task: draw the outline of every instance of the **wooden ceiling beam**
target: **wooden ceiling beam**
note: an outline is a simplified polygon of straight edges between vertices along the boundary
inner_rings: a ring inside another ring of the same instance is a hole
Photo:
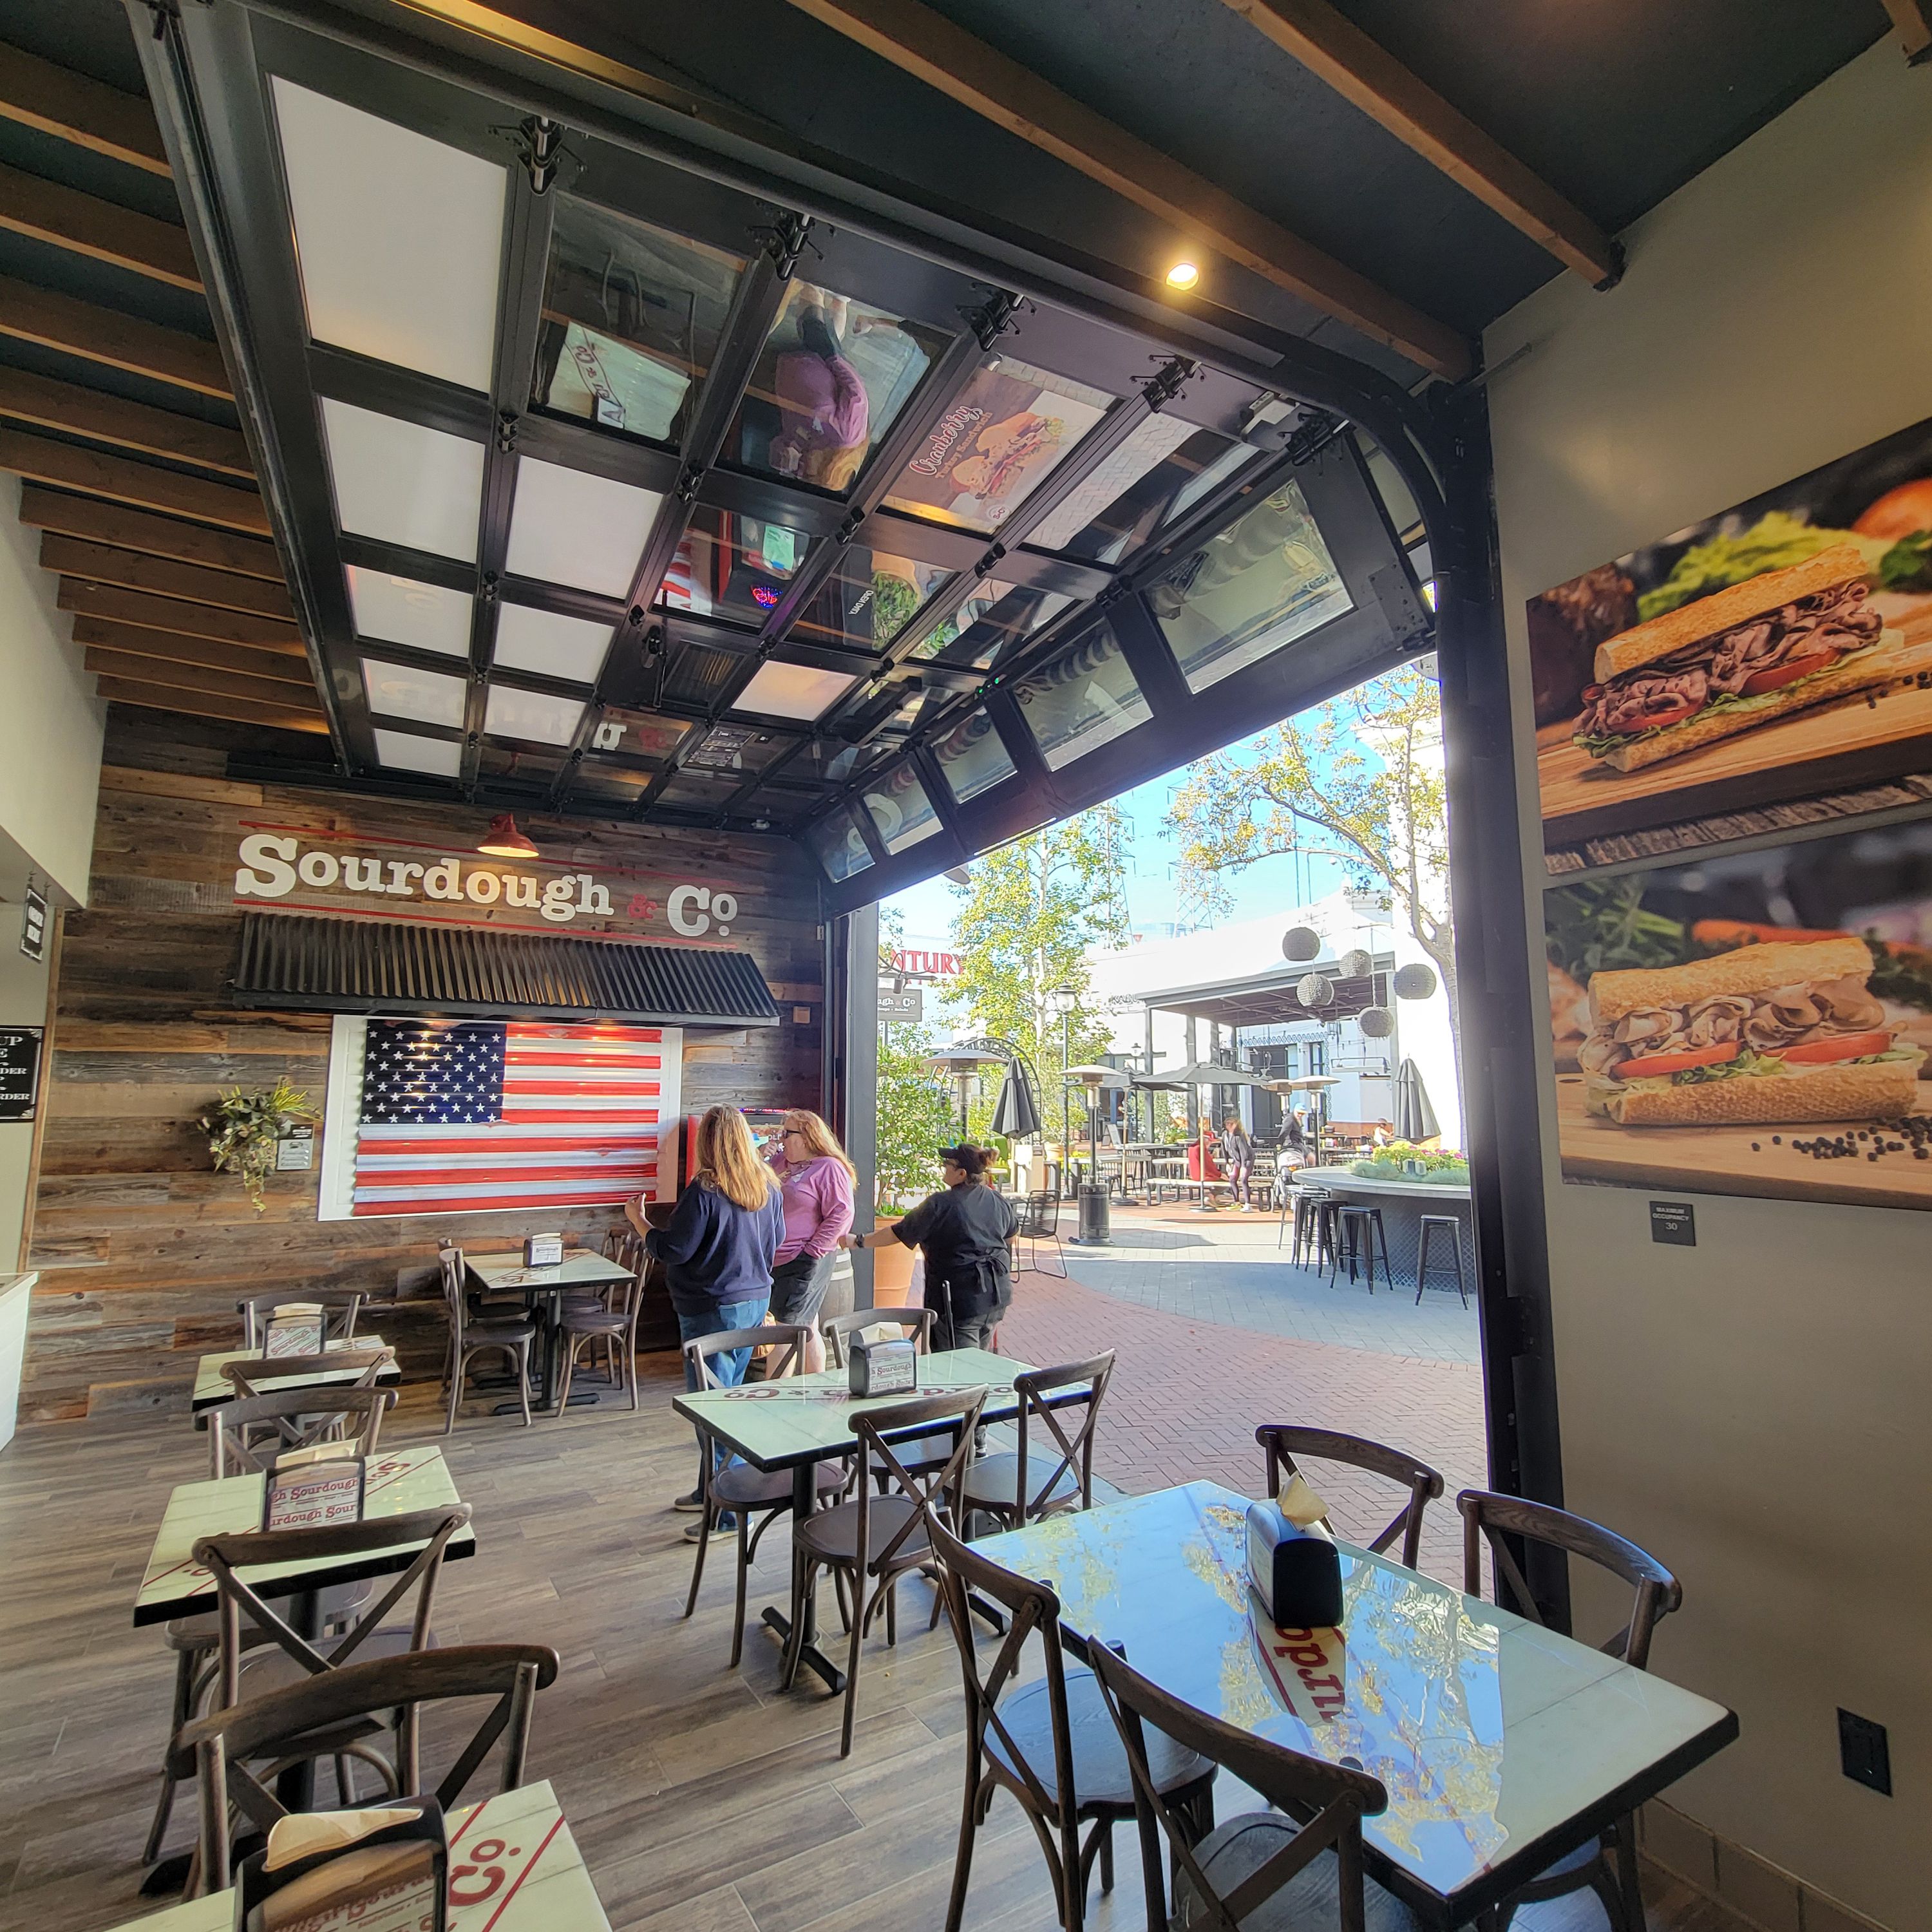
[[[1223,0],[1225,4],[1282,50],[1468,192],[1597,287],[1612,286],[1623,272],[1622,250],[1610,235],[1431,88],[1326,0]]]
[[[285,587],[285,574],[272,544],[226,532],[146,512],[98,497],[74,495],[30,485],[22,491],[19,514],[22,524],[48,532],[115,546],[172,562],[230,572]]]
[[[128,549],[43,532],[39,552],[40,565],[56,574],[142,592],[158,599],[174,599],[294,624],[293,606],[284,586],[221,570],[182,563]]]
[[[0,470],[11,470],[28,482],[52,485],[147,509],[178,514],[254,536],[266,536],[270,530],[267,515],[258,493],[236,486],[207,482],[127,458],[10,430],[0,429]]]
[[[253,482],[254,472],[244,440],[237,430],[16,368],[0,365],[0,416],[195,465]]]
[[[0,43],[0,116],[163,178],[171,178],[171,169],[152,111],[145,98],[130,94],[33,56],[16,46]]]
[[[85,649],[85,668],[99,676],[129,678],[176,689],[245,698],[257,702],[286,704],[292,709],[306,708],[303,688],[287,682],[190,663],[90,646]]]
[[[1909,64],[1918,64],[1932,58],[1932,0],[1882,0]]]
[[[0,165],[0,227],[198,294],[202,288],[185,229],[11,167]]]
[[[8,278],[0,277],[0,334],[224,400],[232,399],[232,386],[216,344]]]
[[[98,677],[97,692],[103,700],[183,714],[254,724],[326,736],[328,726],[320,712],[212,694],[176,690],[150,682],[104,675]]]
[[[73,642],[89,649],[110,651],[124,656],[165,663],[183,663],[263,679],[313,693],[313,681],[304,659],[288,658],[230,644],[81,617],[74,621]]]
[[[306,660],[301,636],[292,625],[230,610],[147,595],[142,592],[63,578],[59,584],[57,608],[74,614],[139,627],[202,638]]]
[[[789,0],[801,11],[1094,180],[1268,280],[1440,376],[1459,380],[1474,367],[1472,345],[1454,328],[1418,310],[1136,136],[1058,89],[1036,74],[914,0]]]

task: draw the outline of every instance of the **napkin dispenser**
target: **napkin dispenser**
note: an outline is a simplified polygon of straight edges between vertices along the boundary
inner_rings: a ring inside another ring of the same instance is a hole
[[[526,1237],[524,1246],[524,1264],[530,1268],[560,1266],[563,1258],[563,1236],[560,1233],[533,1234]]]
[[[916,1387],[916,1352],[914,1342],[902,1336],[873,1340],[856,1334],[851,1339],[848,1351],[848,1376],[850,1392],[855,1396],[867,1397],[913,1393]]]
[[[1342,1622],[1343,1609],[1339,1550],[1334,1542],[1294,1524],[1274,1500],[1252,1503],[1246,1512],[1249,1577],[1276,1627],[1300,1628],[1337,1627]]]
[[[448,1922],[448,1851],[444,1814],[434,1798],[408,1798],[380,1808],[323,1814],[296,1814],[277,1820],[262,1850],[241,1862],[236,1870],[234,1932],[444,1932]]]

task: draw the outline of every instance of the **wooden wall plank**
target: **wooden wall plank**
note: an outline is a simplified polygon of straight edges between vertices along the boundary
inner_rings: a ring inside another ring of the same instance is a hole
[[[143,453],[184,461],[252,482],[255,475],[245,442],[238,430],[16,368],[0,365],[0,416],[94,440]]]
[[[30,482],[52,484],[148,510],[172,513],[250,536],[266,536],[271,527],[259,494],[251,489],[203,481],[141,462],[11,430],[0,430],[0,469],[11,470]]]
[[[146,98],[128,93],[4,44],[0,44],[0,116],[164,178],[171,178],[171,169],[153,112]]]
[[[115,546],[47,532],[43,532],[38,557],[42,567],[59,575],[218,608],[294,623],[292,604],[284,587],[224,571],[181,563]]]
[[[301,634],[292,625],[276,620],[63,578],[57,595],[59,609],[124,626],[198,637],[286,656],[304,654]]]
[[[272,544],[124,506],[119,503],[29,486],[22,491],[20,516],[22,524],[41,530],[109,544],[162,559],[232,572],[285,587],[286,575]]]
[[[224,400],[232,400],[232,389],[219,348],[209,340],[9,278],[0,277],[0,334]]]
[[[0,165],[0,227],[198,294],[203,289],[185,229],[14,168]]]

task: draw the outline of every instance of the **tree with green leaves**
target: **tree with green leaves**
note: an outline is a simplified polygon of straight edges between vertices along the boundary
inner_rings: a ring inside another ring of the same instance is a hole
[[[875,1206],[880,1208],[916,1201],[940,1186],[940,1151],[958,1138],[956,1105],[951,1084],[927,1064],[935,1044],[919,1026],[901,1024],[881,1030],[878,1056]]]
[[[1206,914],[1225,913],[1232,902],[1225,876],[1268,857],[1297,854],[1335,858],[1355,886],[1387,890],[1403,924],[1436,966],[1455,1015],[1457,990],[1448,885],[1448,830],[1439,686],[1422,664],[1407,664],[1278,725],[1246,760],[1224,754],[1198,762],[1174,800],[1168,823],[1180,844],[1180,890]]]
[[[1124,856],[1127,822],[1117,806],[1106,804],[1028,835],[974,861],[969,884],[958,886],[951,937],[962,966],[946,995],[969,1030],[1008,1039],[1028,1055],[1042,1079],[1041,1104],[1048,1130],[1054,1124],[1063,1070],[1063,1023],[1054,998],[1057,988],[1070,986],[1076,996],[1070,1028],[1072,1062],[1077,1064],[1108,1049],[1112,1022],[1094,994],[1086,956],[1090,946],[1123,947],[1129,938]]]

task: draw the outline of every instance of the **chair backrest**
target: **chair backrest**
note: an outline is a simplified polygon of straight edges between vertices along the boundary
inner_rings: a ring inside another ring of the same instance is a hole
[[[1070,1864],[1078,1861],[1077,1803],[1064,1660],[1059,1637],[1060,1600],[1046,1582],[1028,1580],[987,1559],[953,1534],[944,1523],[933,1520],[927,1531],[940,1564],[940,1588],[961,1659],[968,1720],[969,1765],[977,1782],[989,1730],[1000,1742],[1006,1766],[1026,1790],[1029,1810],[1059,1826],[1064,1839],[1059,1856]],[[999,1699],[1018,1674],[1030,1641],[1039,1641],[1047,1688],[1053,1758],[1050,1784],[999,1716]],[[1007,1628],[989,1664],[982,1664],[969,1600],[969,1592],[998,1606],[1006,1614]],[[1061,1814],[1054,1794],[1075,1792],[1077,1804]]]
[[[900,1528],[867,1563],[865,1553],[871,1550],[869,1515],[878,1502],[863,1481],[856,1485],[856,1550],[873,1575],[882,1575],[893,1566],[918,1529],[940,1520],[962,1522],[964,1479],[974,1453],[974,1436],[988,1390],[982,1386],[910,1397],[856,1413],[851,1420],[861,1451],[872,1450],[871,1463],[892,1490],[914,1505]],[[950,1422],[956,1432],[954,1448],[944,1462],[906,1467],[886,1436],[940,1422]]]
[[[1118,1357],[1112,1350],[1089,1360],[1038,1369],[1014,1377],[1013,1388],[1022,1402],[1018,1418],[1016,1492],[1025,1521],[1069,1506],[1068,1500],[1056,1498],[1054,1493],[1065,1474],[1073,1473],[1078,1484],[1079,1508],[1091,1507],[1093,1444],[1106,1393]],[[1054,1450],[1042,1443],[1029,1478],[1030,1443],[1036,1426],[1059,1449],[1058,1460],[1047,1466]],[[1090,1389],[1085,1402],[1052,1406],[1050,1397],[1083,1383]],[[1078,1418],[1070,1429],[1068,1418]]]
[[[374,1389],[395,1359],[394,1349],[385,1346],[380,1348],[331,1349],[323,1354],[266,1358],[250,1357],[223,1364],[220,1372],[240,1397],[250,1398],[273,1391],[266,1385],[277,1382],[331,1376],[345,1378],[323,1386],[334,1392],[348,1389]]]
[[[396,1796],[422,1796],[418,1736],[422,1705],[488,1696],[495,1700],[434,1794],[446,1810],[453,1806],[500,1737],[503,1742],[501,1792],[523,1784],[534,1695],[554,1681],[560,1664],[556,1652],[539,1644],[488,1644],[447,1648],[352,1665],[212,1713],[182,1726],[170,1749],[169,1768],[178,1778],[197,1775],[200,1797],[200,1894],[225,1889],[231,1882],[228,1820],[231,1800],[249,1822],[265,1833],[286,1813],[271,1788],[248,1769],[244,1760],[284,1756],[288,1746],[316,1732],[339,1731],[362,1720],[386,1721],[388,1712],[402,1712]]]
[[[683,1342],[682,1353],[694,1375],[698,1390],[715,1389],[723,1386],[710,1368],[706,1357],[748,1348],[770,1346],[773,1352],[766,1359],[765,1376],[769,1382],[793,1373],[809,1330],[801,1325],[767,1323],[755,1328],[718,1332]]]
[[[1402,1539],[1401,1562],[1412,1568],[1416,1566],[1426,1504],[1444,1494],[1444,1480],[1440,1472],[1406,1452],[1369,1439],[1322,1429],[1265,1424],[1256,1428],[1256,1437],[1267,1455],[1267,1496],[1278,1497],[1285,1478],[1298,1472],[1298,1456],[1324,1460],[1368,1470],[1408,1488],[1410,1497],[1401,1510],[1367,1546],[1375,1553],[1384,1551],[1400,1533]]]
[[[845,1366],[848,1358],[848,1338],[855,1332],[877,1325],[892,1324],[913,1330],[916,1354],[929,1353],[932,1330],[936,1318],[934,1311],[922,1307],[887,1306],[856,1310],[850,1313],[823,1318],[820,1324],[832,1366]]]
[[[326,1341],[352,1340],[364,1298],[360,1291],[308,1291],[260,1295],[238,1300],[236,1306],[244,1319],[244,1346],[251,1350],[262,1346],[262,1331],[268,1319],[278,1307],[299,1300],[322,1306]]]
[[[231,1533],[198,1539],[193,1548],[194,1561],[208,1569],[216,1586],[220,1639],[220,1701],[224,1706],[237,1701],[243,1627],[250,1622],[309,1672],[319,1673],[344,1667],[394,1606],[412,1590],[417,1594],[410,1647],[421,1650],[427,1643],[434,1591],[447,1544],[470,1519],[470,1506],[460,1504],[310,1528]],[[286,1563],[313,1567],[325,1562],[347,1566],[356,1558],[418,1543],[424,1546],[386,1589],[371,1594],[326,1652],[296,1630],[238,1571]]]
[[[1034,1191],[1025,1195],[1016,1233],[1018,1238],[1036,1240],[1058,1235],[1059,1198],[1050,1191]]]
[[[1200,1712],[1173,1696],[1136,1671],[1117,1652],[1096,1642],[1088,1650],[1102,1696],[1120,1734],[1142,1816],[1150,1811],[1168,1840],[1179,1892],[1184,1878],[1197,1906],[1186,1917],[1192,1932],[1234,1932],[1265,1901],[1332,1846],[1336,1856],[1340,1924],[1345,1932],[1360,1932],[1365,1918],[1361,1820],[1385,1809],[1388,1794],[1380,1781],[1362,1770],[1307,1756]],[[1278,1850],[1223,1892],[1211,1883],[1193,1853],[1191,1832],[1165,1804],[1150,1774],[1144,1728],[1148,1725],[1228,1771],[1275,1808],[1300,1821],[1300,1828]]]
[[[324,1387],[284,1390],[229,1402],[206,1412],[213,1478],[265,1470],[273,1457],[284,1450],[350,1440],[352,1426],[356,1454],[365,1456],[376,1450],[382,1416],[398,1400],[394,1389]]]
[[[1470,1595],[1480,1595],[1481,1542],[1486,1538],[1492,1554],[1497,1603],[1540,1624],[1545,1619],[1505,1538],[1517,1537],[1593,1562],[1634,1588],[1630,1619],[1599,1648],[1639,1669],[1646,1669],[1655,1622],[1682,1605],[1682,1586],[1673,1574],[1636,1545],[1602,1526],[1555,1507],[1495,1492],[1466,1489],[1455,1499],[1464,1520],[1464,1591]]]

